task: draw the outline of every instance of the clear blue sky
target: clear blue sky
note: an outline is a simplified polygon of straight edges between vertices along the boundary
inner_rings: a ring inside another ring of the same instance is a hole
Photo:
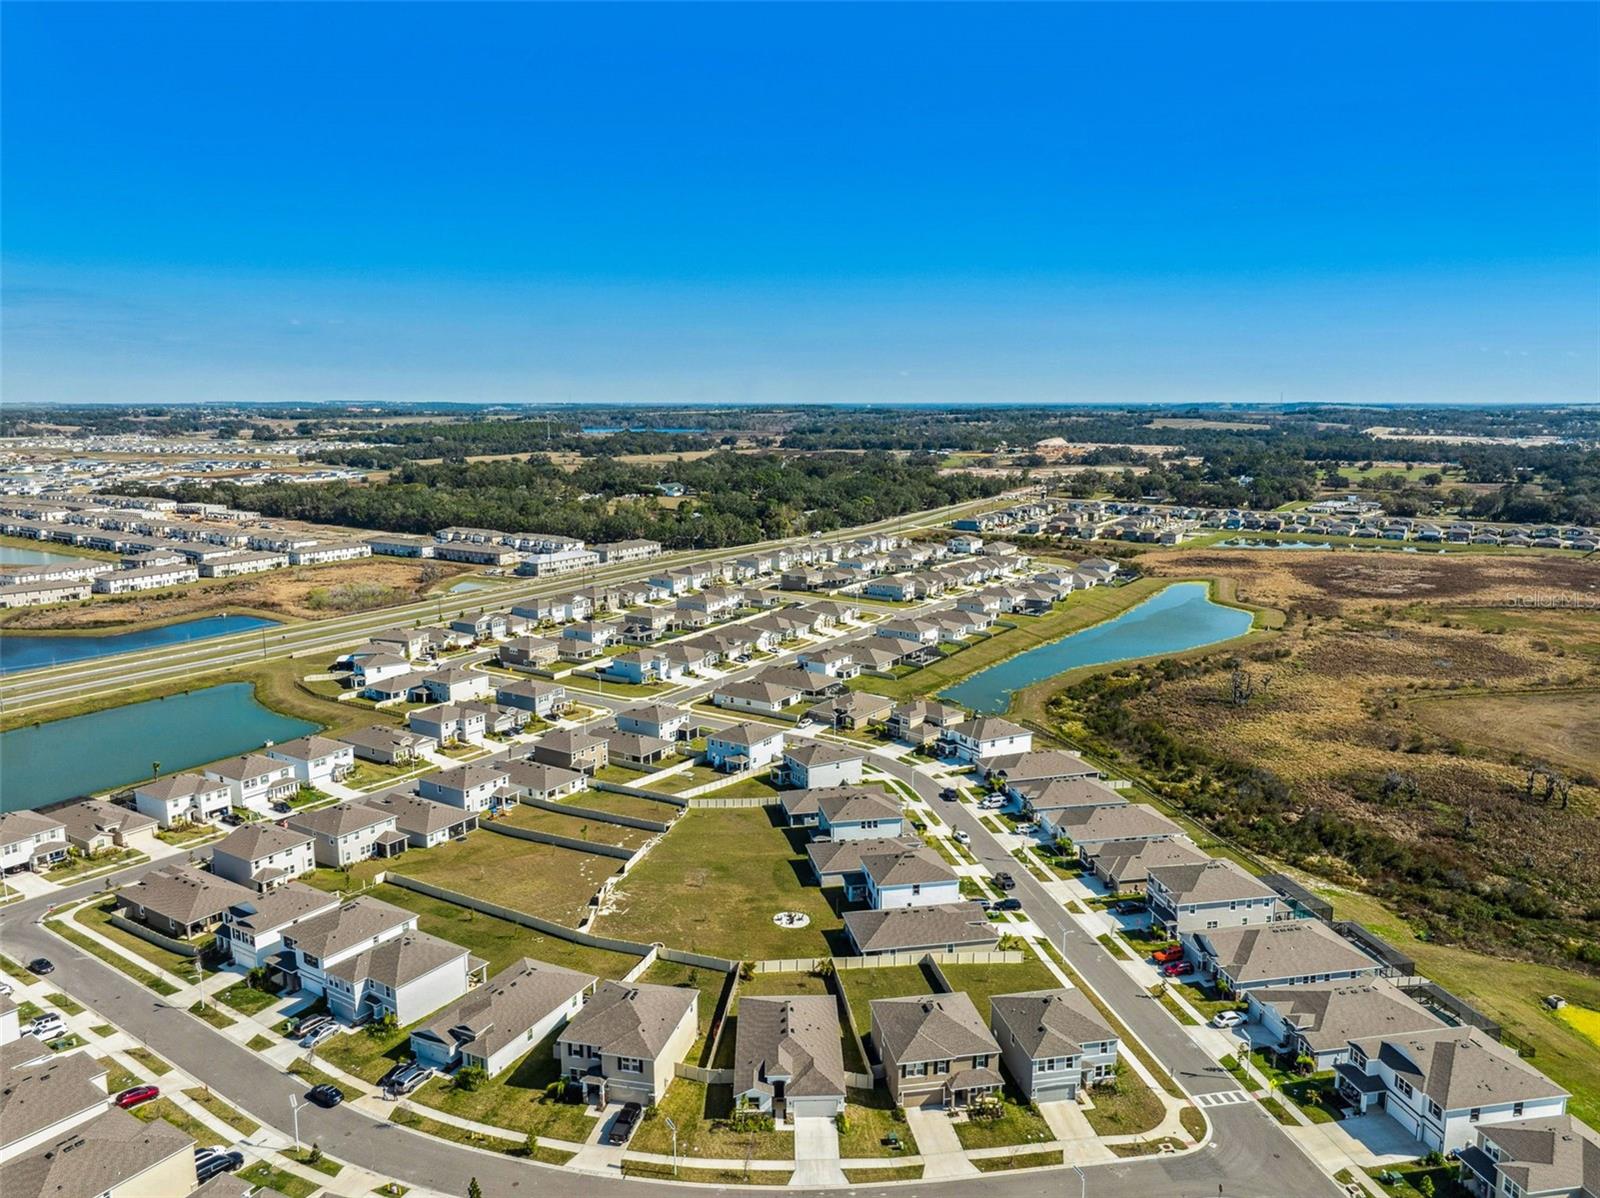
[[[1600,224],[1600,7],[1593,5],[641,6],[6,4],[4,15],[5,398],[29,400],[395,399],[655,401],[1225,401],[1560,402],[1596,399]]]

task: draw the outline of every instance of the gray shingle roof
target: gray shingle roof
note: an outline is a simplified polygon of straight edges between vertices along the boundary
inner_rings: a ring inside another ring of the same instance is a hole
[[[906,851],[894,850],[862,855],[862,869],[878,887],[939,883],[954,880],[957,876],[947,863],[925,846]]]
[[[1151,881],[1160,883],[1178,904],[1212,903],[1276,898],[1278,893],[1229,859],[1213,858],[1200,863],[1165,865],[1152,868],[1147,872]]]
[[[871,1000],[870,1005],[873,1038],[881,1056],[893,1063],[953,1059],[980,1054],[998,1054],[999,1047],[965,992]]]
[[[12,1145],[74,1116],[103,1107],[107,1100],[105,1081],[107,1070],[86,1052],[72,1052],[39,1063],[7,1069],[0,1078],[0,1146]]]
[[[1502,1174],[1518,1185],[1525,1194],[1578,1190],[1587,1195],[1600,1195],[1600,1144],[1586,1128],[1568,1113],[1556,1116],[1490,1124],[1480,1128],[1481,1132],[1501,1149],[1502,1155],[1497,1167]]]
[[[736,1031],[733,1092],[737,1095],[756,1089],[772,1092],[768,1077],[786,1077],[785,1094],[792,1097],[845,1096],[846,1086],[837,1005],[832,995],[805,995],[801,996],[754,996],[743,998],[739,1004]]]
[[[134,1179],[177,1154],[190,1152],[193,1140],[165,1120],[141,1121],[121,1110],[111,1109],[84,1125],[75,1128],[26,1155],[13,1159],[0,1168],[0,1190],[9,1198],[76,1198],[104,1193]]]
[[[596,977],[525,957],[438,1014],[415,1032],[450,1047],[459,1047],[485,1059],[515,1041],[522,1040],[530,1029],[596,983]]]
[[[1237,984],[1357,970],[1377,971],[1378,963],[1317,920],[1303,919],[1256,927],[1225,928],[1198,933],[1211,947],[1220,968]]]
[[[1251,999],[1274,1008],[1288,1025],[1294,1028],[1316,1052],[1343,1050],[1350,1040],[1393,1035],[1436,1028],[1442,1025],[1439,1019],[1387,981],[1375,978],[1256,989],[1251,992]]]
[[[639,1058],[656,1059],[686,1014],[696,1009],[699,992],[693,988],[607,981],[602,983],[560,1036],[560,1040],[596,1046],[605,1054]]]
[[[310,835],[265,822],[259,822],[239,827],[212,847],[213,854],[221,854],[247,861],[253,861],[312,841]]]
[[[324,958],[388,932],[415,919],[412,913],[369,897],[362,896],[352,899],[335,910],[308,920],[294,929],[293,938],[298,946],[311,955]]]
[[[1523,1063],[1516,1054],[1472,1027],[1445,1027],[1434,1030],[1352,1041],[1371,1058],[1378,1058],[1447,1111],[1566,1095],[1565,1091],[1539,1071]]]
[[[1002,1041],[1008,1032],[1030,1059],[1078,1055],[1085,1044],[1119,1039],[1081,990],[1050,989],[1006,995],[996,995],[991,998],[991,1022]]]
[[[337,837],[353,833],[393,819],[392,814],[357,801],[337,804],[316,811],[295,813],[286,818],[291,828],[315,835]]]
[[[451,962],[469,956],[466,949],[423,932],[412,931],[392,938],[369,950],[357,954],[328,968],[326,972],[358,985],[364,980],[370,980],[394,989],[416,980]]]
[[[1146,840],[1107,842],[1088,853],[1094,866],[1118,886],[1145,882],[1149,869],[1157,865],[1196,863],[1208,859],[1206,854],[1184,840]]]
[[[865,953],[936,949],[948,945],[990,947],[999,940],[999,934],[975,903],[959,903],[845,912],[844,923],[854,942]]]
[[[220,917],[221,913],[234,904],[255,897],[255,891],[225,879],[180,865],[173,864],[151,872],[118,893],[123,902],[136,904],[157,915],[165,917],[181,925],[189,925]]]
[[[817,741],[810,741],[796,746],[786,748],[784,755],[787,760],[797,763],[808,769],[827,764],[854,761],[865,761],[862,753],[839,746]]]

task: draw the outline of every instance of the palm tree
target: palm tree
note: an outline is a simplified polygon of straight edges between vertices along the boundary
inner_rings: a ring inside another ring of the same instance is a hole
[[[152,761],[151,766],[151,776],[155,777],[159,775],[161,768],[161,763],[158,761]]]

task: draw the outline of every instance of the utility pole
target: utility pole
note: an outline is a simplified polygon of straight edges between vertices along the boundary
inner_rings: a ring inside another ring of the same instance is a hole
[[[677,1177],[678,1167],[678,1129],[676,1124],[670,1116],[663,1117],[672,1134],[673,1176]]]
[[[291,1095],[290,1100],[293,1123],[294,1141],[296,1152],[299,1152],[301,1148],[301,1143],[298,1131],[298,1111],[302,1105],[297,1096]]]

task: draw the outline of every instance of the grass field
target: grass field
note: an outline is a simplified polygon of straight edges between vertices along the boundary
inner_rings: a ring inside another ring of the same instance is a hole
[[[613,892],[616,912],[599,917],[600,932],[738,960],[823,956],[841,947],[842,922],[831,903],[837,891],[825,892],[810,880],[809,862],[764,808],[690,810]],[[771,919],[779,911],[801,911],[810,917],[811,925],[802,929],[779,928]]]
[[[954,991],[967,993],[987,1026],[990,1017],[989,1000],[995,995],[1059,988],[1061,983],[1042,961],[1030,954],[1024,962],[1016,964],[974,965],[940,965],[941,969]]]
[[[386,864],[388,870],[568,925],[575,924],[601,883],[620,868],[618,859],[524,841],[483,831],[471,832],[463,842],[452,842],[422,851],[412,851]]]
[[[1413,702],[1410,708],[1424,728],[1443,737],[1478,743],[1586,772],[1600,761],[1600,690],[1561,690],[1552,688],[1530,693],[1431,698]]]
[[[565,804],[635,818],[641,818],[669,824],[680,809],[672,804],[633,796],[590,789],[561,800]]]
[[[871,1030],[870,1003],[873,999],[900,997],[936,993],[938,989],[920,966],[893,966],[889,967],[840,970],[836,978],[846,997],[851,1017],[858,1033],[866,1041]]]
[[[656,1116],[641,1123],[629,1147],[640,1153],[670,1153],[673,1147],[672,1134],[661,1115],[671,1117],[677,1125],[677,1146],[681,1156],[732,1159],[784,1160],[793,1158],[793,1132],[735,1131],[726,1124],[732,1112],[731,1085],[708,1086],[683,1078],[674,1078],[658,1108]]]
[[[519,804],[503,821],[517,827],[592,843],[636,849],[656,833],[576,816],[565,815]]]
[[[508,1070],[471,1091],[454,1088],[446,1079],[432,1079],[410,1097],[412,1102],[475,1121],[548,1138],[581,1142],[593,1130],[594,1120],[584,1104],[562,1102],[546,1096],[545,1087],[560,1077],[559,1064],[554,1055],[555,1032],[551,1034]]]

